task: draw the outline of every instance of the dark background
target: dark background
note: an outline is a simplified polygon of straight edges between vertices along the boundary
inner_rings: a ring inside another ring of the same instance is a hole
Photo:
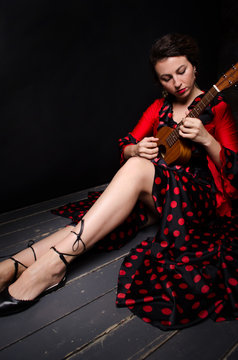
[[[238,33],[237,29],[238,9],[237,0],[227,0],[223,3],[203,1],[197,3],[188,1],[121,0],[69,0],[65,1],[39,0],[0,0],[0,142],[1,166],[0,170],[1,212],[10,210],[108,182],[118,167],[118,155],[117,140],[133,128],[143,112],[159,94],[150,70],[148,58],[151,45],[161,35],[174,31],[188,33],[196,38],[201,48],[201,63],[198,82],[201,88],[207,89],[218,80],[219,76],[238,60]],[[237,117],[237,107],[238,91],[233,88],[226,94]]]

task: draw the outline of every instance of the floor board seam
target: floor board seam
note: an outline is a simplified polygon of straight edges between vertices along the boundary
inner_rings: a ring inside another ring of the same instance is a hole
[[[124,325],[130,321],[134,318],[135,318],[135,315],[132,314],[118,322],[119,323],[114,324],[95,337],[95,338],[91,340],[67,355],[62,359],[65,360],[73,358],[74,356],[78,354],[82,351],[94,345],[110,334],[121,326]]]
[[[236,342],[235,345],[232,346],[227,352],[220,360],[228,360],[228,358],[238,347],[238,342]]]
[[[100,295],[77,308],[64,314],[64,315],[59,317],[56,319],[49,322],[43,326],[40,327],[34,331],[21,337],[14,341],[0,348],[0,351],[6,350],[8,348],[28,338],[42,330],[57,322],[74,313],[89,305],[94,302],[98,300],[104,296],[114,291],[115,291],[116,287],[114,287]]]

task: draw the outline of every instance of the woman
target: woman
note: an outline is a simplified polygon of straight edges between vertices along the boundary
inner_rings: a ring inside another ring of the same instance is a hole
[[[40,296],[64,284],[67,264],[107,235],[128,217],[139,200],[146,206],[146,219],[142,220],[143,225],[158,222],[158,231],[155,237],[148,239],[133,249],[124,261],[120,270],[117,300],[117,306],[127,306],[145,321],[166,330],[191,325],[210,316],[218,320],[238,317],[238,281],[236,281],[238,255],[235,251],[236,231],[230,220],[217,220],[217,214],[232,216],[229,197],[237,196],[238,192],[234,186],[237,182],[237,153],[238,147],[236,130],[229,108],[220,97],[209,105],[199,119],[187,116],[189,111],[203,94],[196,84],[198,47],[188,35],[170,34],[158,40],[152,48],[151,61],[158,80],[168,94],[167,98],[156,100],[146,111],[133,131],[120,141],[122,152],[122,166],[104,192],[76,226],[71,225],[26,249],[0,264],[0,315],[5,315],[26,309],[38,300]],[[179,131],[181,138],[188,139],[193,145],[191,161],[185,166],[175,165],[168,166],[158,152],[158,140],[155,136],[157,130],[165,125],[175,128],[180,119],[184,119]]]

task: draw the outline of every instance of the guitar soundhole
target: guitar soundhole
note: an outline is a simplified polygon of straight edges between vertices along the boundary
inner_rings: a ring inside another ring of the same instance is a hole
[[[159,153],[162,158],[164,158],[166,154],[166,147],[163,145],[159,145]]]

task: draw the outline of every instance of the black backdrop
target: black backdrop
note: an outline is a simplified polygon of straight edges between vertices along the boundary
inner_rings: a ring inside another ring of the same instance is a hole
[[[201,63],[199,85],[206,89],[216,81],[222,70],[227,70],[233,61],[238,61],[237,20],[237,1],[227,0],[224,5],[218,2],[199,1],[197,6],[194,2],[183,1],[125,0],[69,0],[65,1],[39,0],[0,0],[0,78],[1,166],[0,171],[1,211],[6,211],[44,200],[108,182],[118,167],[117,139],[127,133],[135,125],[142,113],[158,95],[158,90],[153,81],[149,66],[148,57],[151,44],[158,37],[165,33],[174,31],[188,33],[196,38],[201,48]],[[236,95],[232,91],[230,97],[234,99]]]

